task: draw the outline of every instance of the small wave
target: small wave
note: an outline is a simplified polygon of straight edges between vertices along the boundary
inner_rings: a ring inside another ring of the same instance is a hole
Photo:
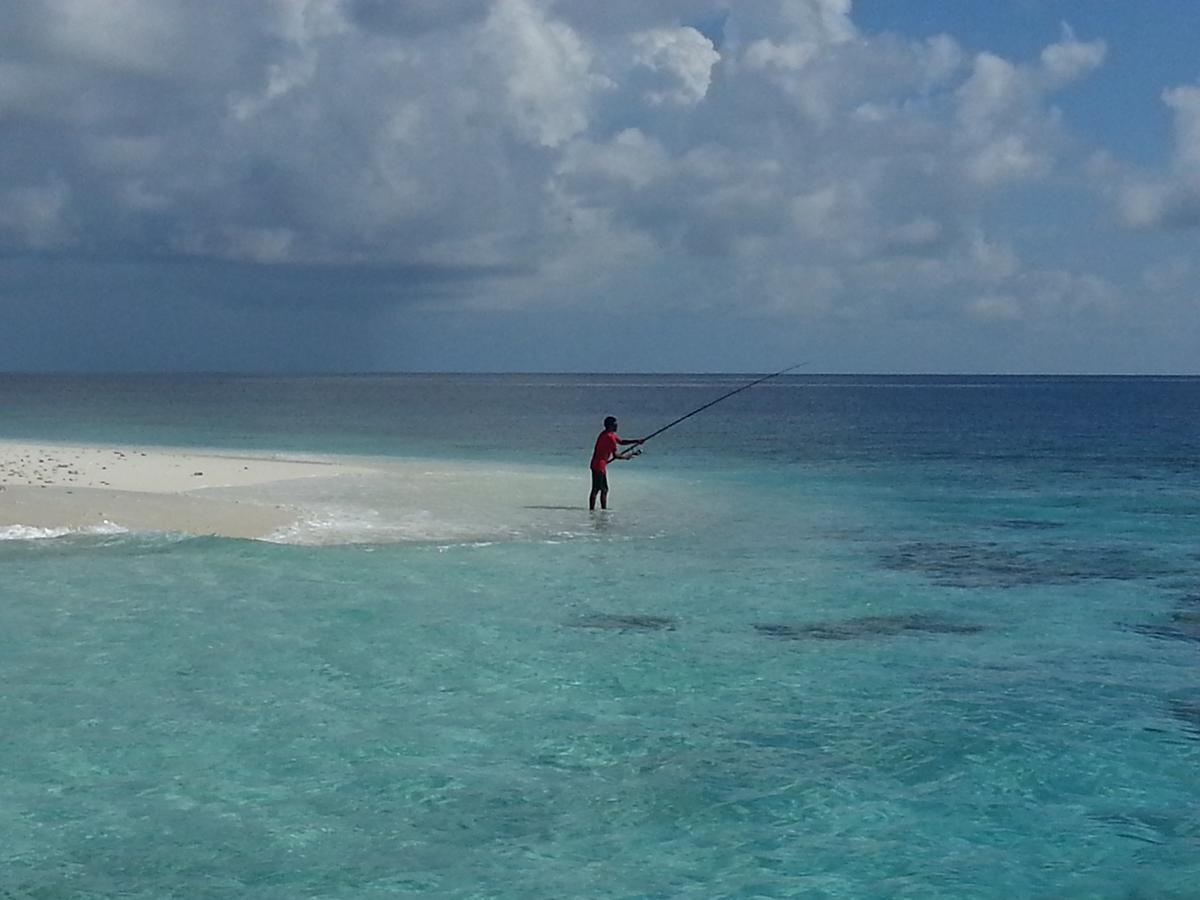
[[[442,553],[462,549],[486,548],[496,545],[497,541],[477,540],[470,540],[468,541],[444,544],[439,544],[436,548],[438,553]]]
[[[40,527],[18,524],[0,527],[0,541],[29,541],[63,537],[73,535],[111,535],[128,533],[129,529],[112,522],[106,521],[99,524],[80,528],[62,527]]]
[[[552,528],[534,516],[509,518],[495,515],[472,516],[470,510],[424,509],[396,510],[338,507],[307,511],[307,515],[262,537],[265,542],[285,545],[318,546],[361,544],[432,543],[444,546],[489,546],[495,543],[543,538],[556,542],[586,536],[584,532]]]
[[[479,529],[436,520],[429,511],[420,510],[392,519],[382,516],[374,509],[327,509],[302,519],[266,535],[262,540],[272,543],[296,545],[336,545],[340,544],[425,542],[450,539],[455,541],[476,539],[480,537]]]

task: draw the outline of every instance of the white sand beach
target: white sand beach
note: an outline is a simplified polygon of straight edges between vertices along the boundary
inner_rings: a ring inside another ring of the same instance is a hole
[[[256,539],[293,544],[495,541],[529,537],[550,540],[593,532],[605,524],[586,512],[586,470],[467,460],[274,453],[199,448],[66,444],[0,440],[0,540],[51,537],[78,532],[156,532]],[[619,497],[632,505],[648,482],[623,471]],[[659,479],[653,490],[659,495],[667,488]]]
[[[86,530],[112,526],[133,529],[261,539],[297,520],[303,511],[287,504],[262,502],[248,495],[239,497],[237,490],[294,479],[324,478],[372,470],[326,458],[290,457],[282,455],[123,446],[95,446],[9,441],[0,441],[0,528],[26,527],[40,529]],[[206,496],[206,491],[221,488],[220,497]]]

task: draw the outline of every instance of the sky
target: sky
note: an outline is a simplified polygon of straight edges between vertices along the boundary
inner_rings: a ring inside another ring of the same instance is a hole
[[[321,373],[382,371],[765,372],[804,360],[808,372],[1196,374],[1200,331],[1200,9],[1194,0],[342,0],[0,0],[0,371]]]

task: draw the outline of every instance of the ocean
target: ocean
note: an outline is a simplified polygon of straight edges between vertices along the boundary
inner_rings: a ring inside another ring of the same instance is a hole
[[[0,438],[269,450],[428,462],[429,478],[361,478],[262,489],[266,499],[296,493],[320,514],[272,542],[110,531],[50,537],[10,530],[0,549],[0,898],[363,898],[402,896],[514,898],[1198,898],[1200,883],[1200,378],[784,376],[733,397],[652,440],[637,461],[612,465],[611,511],[587,512],[588,460],[604,415],[618,415],[623,437],[639,437],[754,377],[699,375],[368,375],[335,378],[0,376]]]

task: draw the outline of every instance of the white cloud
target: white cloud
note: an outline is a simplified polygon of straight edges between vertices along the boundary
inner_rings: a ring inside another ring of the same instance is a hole
[[[766,39],[761,39],[752,43],[745,51],[744,60],[747,67],[753,70],[777,69],[788,70],[801,70],[811,61],[815,59],[820,51],[820,45],[814,42],[800,41],[782,44]]]
[[[976,182],[987,186],[1036,177],[1049,171],[1052,161],[1048,151],[1037,140],[1040,110],[1034,80],[1012,63],[990,53],[981,53],[976,58],[971,76],[957,91],[959,129],[956,138],[963,152],[965,171]]]
[[[1043,317],[1056,317],[1064,314],[1072,318],[1084,319],[1111,314],[1119,307],[1119,290],[1106,279],[1093,273],[1082,273],[1056,269],[1031,272],[1025,279],[1031,303]]]
[[[989,238],[979,229],[974,229],[967,239],[967,258],[974,276],[984,281],[1001,281],[1012,277],[1020,271],[1020,261],[1015,251],[1009,246]]]
[[[50,120],[63,118],[63,112],[59,100],[75,88],[75,83],[69,75],[41,62],[33,63],[0,59],[0,122],[18,117],[30,119]]]
[[[276,264],[289,261],[294,234],[286,228],[264,228],[231,225],[220,228],[211,233],[182,236],[176,240],[176,247],[184,255],[217,258],[227,260],[265,264]]]
[[[78,239],[103,252],[235,259],[266,264],[296,262],[513,267],[529,273],[516,289],[490,283],[475,302],[516,303],[515,296],[584,303],[610,279],[643,280],[650,297],[664,271],[693,277],[694,302],[786,314],[887,319],[892,304],[961,310],[964,297],[1030,297],[1019,241],[989,224],[990,205],[1003,189],[1048,178],[1063,164],[1065,126],[1051,106],[1054,91],[1094,70],[1104,58],[1103,44],[1065,36],[1027,64],[988,53],[969,54],[949,35],[913,40],[859,31],[848,0],[782,0],[778,3],[618,2],[614,9],[531,0],[386,3],[381,0],[292,0],[214,4],[46,0],[41,11],[74,10],[52,30],[24,15],[19,46],[0,73],[0,118],[19,139],[7,141],[0,225],[9,248],[65,247]],[[1176,111],[1180,147],[1194,147],[1193,99],[1182,91],[1167,98]],[[148,17],[122,33],[122,23],[141,9]],[[1160,215],[1151,196],[1144,219]]]
[[[836,49],[855,43],[858,33],[850,17],[850,3],[846,0],[782,0],[778,19],[773,28],[764,28],[765,35],[748,41],[741,55],[740,64],[748,73],[761,73],[770,83],[783,92],[806,119],[820,127],[828,126],[834,116],[846,87],[854,82],[854,67],[843,65]],[[849,75],[849,79],[838,84],[840,77]]]
[[[1116,188],[1108,191],[1113,196],[1125,224],[1140,229],[1171,228],[1192,228],[1200,226],[1200,86],[1184,85],[1167,89],[1162,94],[1162,100],[1173,112],[1173,150],[1169,169],[1164,173],[1122,173],[1114,166],[1095,172],[1104,187],[1116,181]]]
[[[604,145],[585,141],[576,141],[569,147],[558,170],[561,175],[575,178],[596,177],[612,182],[622,182],[635,189],[641,189],[670,172],[671,164],[665,149],[658,141],[648,137],[638,129],[625,129]]]
[[[1041,53],[1042,70],[1049,84],[1054,87],[1063,86],[1089,74],[1103,63],[1107,54],[1107,44],[1102,39],[1084,42],[1076,39],[1071,28],[1064,25],[1062,41],[1048,46]]]
[[[1152,291],[1159,293],[1176,291],[1182,288],[1188,288],[1197,283],[1196,262],[1190,257],[1174,257],[1157,261],[1145,268],[1141,277],[1142,284]]]
[[[828,185],[799,195],[793,198],[790,205],[791,218],[799,234],[807,240],[841,244],[844,248],[862,231],[864,221],[871,213],[871,204],[863,185],[851,181],[834,185]]]
[[[609,81],[591,71],[592,55],[584,41],[564,23],[550,19],[532,0],[498,0],[485,26],[484,40],[502,73],[506,101],[519,128],[533,141],[547,147],[556,147],[588,127],[592,93],[609,86]]]
[[[1200,86],[1188,85],[1171,88],[1163,92],[1163,101],[1174,111],[1175,137],[1175,165],[1178,171],[1193,176],[1200,176]]]
[[[1173,202],[1179,195],[1176,189],[1164,182],[1129,181],[1118,190],[1119,207],[1125,223],[1135,228],[1151,228],[1166,224],[1175,218],[1172,211]]]
[[[266,83],[258,93],[234,95],[229,102],[231,111],[237,119],[244,120],[254,117],[273,102],[307,83],[315,73],[315,58],[310,55],[283,62],[272,64],[268,69]]]
[[[164,72],[172,68],[177,48],[186,39],[178,4],[169,0],[46,0],[41,15],[42,25],[52,45],[62,54],[78,62],[108,69],[148,73]]]
[[[987,51],[976,56],[971,75],[956,92],[959,129],[956,139],[963,152],[966,174],[981,185],[995,187],[1006,183],[1040,179],[1051,172],[1061,152],[1061,127],[1058,111],[1046,106],[1046,96],[1095,70],[1107,55],[1104,41],[1080,42],[1066,26],[1062,40],[1043,49],[1038,66],[1020,66]]]
[[[913,248],[925,247],[937,244],[943,235],[943,227],[941,223],[927,216],[919,215],[907,221],[892,227],[887,232],[887,241],[896,247]]]
[[[826,44],[847,41],[856,37],[858,32],[851,18],[851,0],[780,0],[781,20],[805,40]]]
[[[274,20],[268,25],[281,39],[301,46],[330,37],[347,33],[351,26],[345,14],[345,3],[326,0],[268,0],[268,5],[274,9]],[[407,0],[406,5],[412,5],[416,0]]]
[[[854,307],[841,302],[846,288],[843,277],[835,266],[817,264],[772,266],[763,281],[760,311],[773,316],[802,316],[809,319],[819,319],[829,317],[854,318]]]
[[[650,104],[694,105],[704,98],[710,85],[712,69],[721,58],[711,41],[692,27],[652,29],[635,34],[632,38],[637,63],[654,71],[666,73],[674,83],[666,88],[649,90],[646,94]]]
[[[44,183],[11,187],[0,193],[0,247],[5,236],[16,243],[34,250],[49,250],[64,247],[75,242],[76,236],[70,213],[70,188],[59,179],[52,179]]]
[[[977,297],[969,302],[966,309],[968,317],[985,322],[1018,322],[1025,317],[1019,300],[1013,296],[990,294]]]
[[[1031,180],[1045,175],[1050,171],[1052,160],[1046,153],[1030,143],[1027,137],[1019,134],[1002,134],[982,143],[966,163],[966,171],[971,178],[984,185],[993,186],[1009,181]]]
[[[1031,81],[1012,63],[994,54],[985,52],[977,55],[971,75],[957,91],[959,119],[965,132],[974,137],[986,138],[1000,124],[1021,118],[1034,100]]]

